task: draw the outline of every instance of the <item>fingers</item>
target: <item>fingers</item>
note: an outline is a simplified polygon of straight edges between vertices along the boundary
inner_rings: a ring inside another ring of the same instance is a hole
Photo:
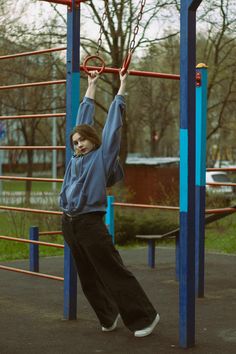
[[[99,72],[96,70],[92,71],[90,71],[90,75],[93,79],[94,78],[99,76]]]
[[[100,75],[98,71],[96,70],[94,71],[90,71],[90,74],[88,76],[88,83],[91,84],[95,84],[97,81]]]

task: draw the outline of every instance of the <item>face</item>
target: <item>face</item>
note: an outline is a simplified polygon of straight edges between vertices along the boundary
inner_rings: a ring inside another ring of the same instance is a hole
[[[94,149],[94,145],[90,140],[86,139],[83,138],[79,133],[75,133],[72,137],[73,147],[74,145],[74,150],[76,154],[80,154],[84,155],[88,153]]]

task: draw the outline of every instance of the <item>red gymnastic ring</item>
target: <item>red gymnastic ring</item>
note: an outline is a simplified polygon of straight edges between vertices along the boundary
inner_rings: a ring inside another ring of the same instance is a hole
[[[132,55],[132,54],[130,51],[125,58],[124,62],[123,63],[122,69],[121,70],[121,74],[124,75],[125,75],[125,74],[127,71],[129,67],[131,61]]]
[[[101,62],[101,66],[99,70],[98,69],[98,74],[100,74],[104,71],[105,67],[105,63],[103,59],[100,56],[94,55],[90,56],[87,56],[84,61],[83,64],[83,68],[85,72],[89,75],[91,75],[89,70],[86,65],[87,65],[88,61],[93,60],[91,59],[96,59],[100,61]],[[95,68],[93,69],[89,69],[91,70],[95,70]]]

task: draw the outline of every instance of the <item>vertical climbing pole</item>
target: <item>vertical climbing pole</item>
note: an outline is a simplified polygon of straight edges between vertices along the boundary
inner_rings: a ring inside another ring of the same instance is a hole
[[[75,125],[77,112],[78,110],[80,94],[80,73],[79,69],[80,57],[80,5],[73,0],[71,6],[68,6],[67,17],[67,72],[66,95],[66,166],[71,158],[71,153],[69,137],[71,131]],[[70,250],[65,242],[64,257],[64,319],[76,319],[77,301],[77,275],[76,271]]]
[[[115,244],[115,222],[114,217],[115,219],[114,212],[114,196],[108,196],[107,199],[107,206],[105,218],[105,222],[108,228],[110,234],[112,238],[113,244]]]
[[[198,64],[196,70],[196,177],[195,181],[196,185],[195,188],[196,208],[195,213],[196,211],[196,243],[195,258],[196,262],[195,269],[196,296],[200,297],[204,297],[204,274],[205,252],[205,211],[205,194],[206,172],[206,138],[207,116],[207,66],[204,64]]]
[[[180,237],[179,244],[180,260],[179,269],[180,273],[179,298],[179,338],[180,346],[185,348],[195,346],[195,149],[195,89],[196,25],[196,11],[202,0],[181,0],[180,37]]]

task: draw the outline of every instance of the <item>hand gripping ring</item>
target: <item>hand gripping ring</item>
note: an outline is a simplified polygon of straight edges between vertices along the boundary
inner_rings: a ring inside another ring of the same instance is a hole
[[[127,71],[129,67],[132,57],[132,52],[129,52],[125,58],[125,59],[122,66],[121,70],[121,74],[124,75],[125,75],[125,74]]]
[[[103,59],[100,57],[96,55],[94,55],[86,57],[83,63],[83,68],[86,73],[91,76],[90,72],[86,65],[87,65],[88,61],[94,59],[96,59],[100,61],[101,63],[101,68],[98,70],[98,74],[100,74],[104,71],[105,67],[105,63]],[[95,68],[94,69],[90,69],[90,70],[94,70]]]

